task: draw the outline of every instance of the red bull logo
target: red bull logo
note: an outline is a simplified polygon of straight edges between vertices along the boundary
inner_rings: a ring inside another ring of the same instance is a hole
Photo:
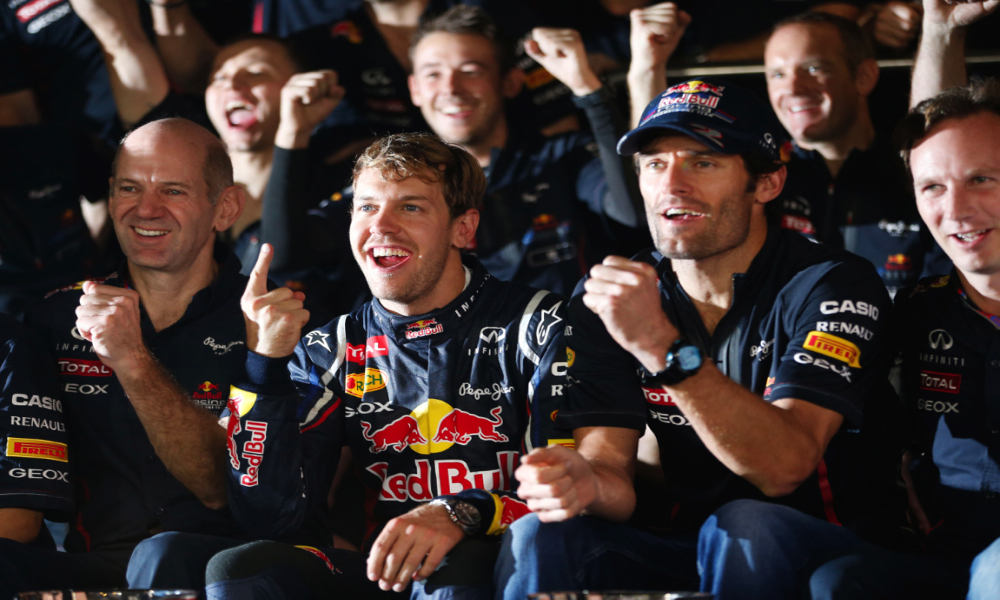
[[[496,453],[498,468],[479,471],[472,470],[464,460],[437,460],[419,459],[415,461],[416,473],[388,473],[388,463],[384,462],[375,463],[366,467],[366,471],[378,477],[382,484],[378,500],[402,502],[409,500],[426,501],[440,495],[455,494],[468,489],[481,489],[489,491],[510,491],[514,471],[518,465],[519,451],[505,451]],[[511,521],[527,512],[527,507],[508,506],[505,502],[504,508],[505,516],[509,510]]]
[[[377,454],[390,448],[400,453],[408,447],[417,454],[428,455],[443,452],[455,444],[467,445],[476,437],[483,441],[498,442],[507,442],[510,438],[499,430],[504,421],[501,416],[502,406],[494,407],[490,412],[490,418],[454,408],[441,400],[431,399],[417,407],[408,415],[404,415],[373,433],[371,423],[361,421],[363,437],[372,443],[371,451]]]
[[[364,438],[372,443],[371,452],[378,453],[391,448],[398,452],[402,452],[406,447],[419,444],[428,444],[427,440],[421,432],[416,419],[411,415],[405,415],[371,434],[371,424],[361,420],[362,433]]]
[[[683,94],[710,93],[721,97],[723,94],[724,86],[717,86],[698,80],[693,80],[670,87],[663,95],[675,94],[679,93]]]
[[[500,415],[502,409],[500,405],[490,411],[493,420],[457,409],[442,418],[438,425],[437,433],[433,439],[434,442],[451,442],[466,446],[471,440],[474,435],[482,440],[498,442],[508,442],[508,437],[498,432],[496,428],[504,423]]]
[[[360,44],[363,40],[359,30],[355,24],[351,21],[342,21],[334,24],[330,31],[330,36],[335,37],[342,36],[347,38],[350,43],[355,44]]]
[[[888,256],[884,267],[888,270],[905,270],[911,268],[911,260],[906,254],[894,254]]]
[[[198,400],[222,400],[222,392],[217,390],[219,390],[218,385],[214,384],[209,381],[205,381],[195,389],[200,390],[192,393],[192,398]]]
[[[441,333],[444,327],[434,319],[428,319],[426,320],[418,320],[408,325],[405,334],[406,339],[413,339]]]
[[[558,224],[554,215],[548,214],[540,214],[533,218],[533,226],[534,230],[539,231],[555,228]]]

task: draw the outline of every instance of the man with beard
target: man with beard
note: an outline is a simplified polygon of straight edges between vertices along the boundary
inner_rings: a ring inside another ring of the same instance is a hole
[[[552,428],[556,399],[565,388],[564,298],[491,276],[475,258],[461,253],[475,236],[486,179],[470,153],[427,134],[402,134],[377,140],[359,159],[355,170],[350,243],[376,300],[298,339],[307,315],[289,289],[268,292],[263,286],[269,254],[262,254],[243,298],[250,347],[246,382],[234,390],[231,405],[229,498],[239,521],[266,539],[297,528],[313,506],[324,501],[342,445],[348,445],[373,501],[366,508],[370,525],[363,554],[328,548],[300,549],[272,542],[259,542],[221,553],[207,567],[210,598],[287,597],[291,598],[366,597],[405,592],[415,597],[491,598],[493,567],[502,531],[528,509],[513,495],[513,471],[521,454],[535,447],[566,441]]]
[[[892,479],[900,459],[880,430],[887,424],[888,369],[889,297],[872,267],[861,258],[768,225],[764,207],[781,193],[786,170],[780,159],[781,127],[751,91],[720,81],[696,80],[676,85],[649,103],[637,127],[619,141],[619,153],[634,154],[655,248],[633,258],[607,257],[578,288],[569,306],[570,389],[559,409],[557,425],[573,430],[577,448],[549,447],[529,453],[516,473],[520,495],[534,512],[509,529],[495,576],[506,600],[520,599],[536,591],[567,589],[681,589],[699,586],[721,598],[795,598],[797,571],[813,557],[869,539],[890,539],[904,521],[905,500]],[[656,535],[625,526],[636,504],[633,481],[638,439],[648,425],[657,437],[668,496],[669,533]]]
[[[764,59],[770,105],[793,140],[788,157],[788,177],[780,197],[768,207],[768,218],[780,227],[798,232],[809,238],[843,248],[871,261],[891,293],[924,275],[947,271],[949,264],[918,217],[904,167],[888,141],[876,133],[869,113],[868,98],[878,81],[878,69],[870,41],[853,20],[821,12],[808,12],[778,22],[766,45]],[[628,75],[634,106],[642,107],[655,94],[667,87],[663,70],[684,29],[684,19],[675,11],[664,11],[659,5],[633,17],[632,44],[633,61]]]

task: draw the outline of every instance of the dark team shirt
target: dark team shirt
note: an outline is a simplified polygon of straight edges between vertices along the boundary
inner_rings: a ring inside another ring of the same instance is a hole
[[[338,74],[338,81],[346,90],[345,98],[320,127],[336,127],[345,131],[345,136],[378,135],[408,131],[425,131],[429,129],[418,108],[412,104],[407,81],[408,74],[389,49],[362,4],[346,14],[342,20],[303,30],[290,38],[291,43],[310,61],[309,69],[334,69]],[[522,93],[513,100],[521,116],[520,126],[538,129],[573,113],[569,90],[522,51],[517,57],[517,66],[525,71],[525,83]],[[527,6],[516,0],[474,0],[465,3],[481,7],[491,16],[505,36],[512,42],[528,34],[533,26],[540,25],[540,21]],[[439,14],[458,4],[458,0],[430,0],[423,17]]]
[[[900,159],[887,140],[877,137],[868,150],[853,149],[835,179],[831,176],[823,158],[818,152],[795,147],[788,169],[788,176],[781,195],[772,203],[771,216],[781,227],[799,232],[809,238],[843,248],[867,259],[874,265],[892,295],[902,287],[915,284],[922,276],[947,273],[952,265],[926,229],[917,211],[911,184]]]
[[[49,520],[68,521],[74,509],[67,434],[63,416],[63,405],[52,362],[47,353],[26,328],[10,317],[0,314],[0,432],[3,454],[0,458],[0,508],[26,508],[42,511]]]
[[[354,462],[368,490],[368,544],[382,524],[436,497],[458,494],[479,507],[489,534],[500,534],[510,522],[529,511],[516,496],[514,472],[523,453],[550,443],[570,443],[568,436],[553,429],[556,404],[565,386],[564,297],[496,279],[467,255],[467,288],[450,304],[424,315],[406,317],[390,313],[376,300],[305,335],[289,360],[269,360],[250,352],[247,365],[249,382],[234,391],[231,400],[230,445],[231,475],[228,480],[230,504],[241,523],[266,537],[296,527],[304,514],[326,499],[341,446],[350,445]]]
[[[77,331],[75,310],[82,294],[80,283],[52,293],[29,313],[29,321],[50,345],[59,367],[60,385],[80,489],[77,521],[66,538],[65,547],[70,551],[109,550],[127,548],[160,531],[177,531],[218,535],[236,535],[239,530],[228,509],[210,510],[169,472],[156,454],[144,428],[113,371],[101,362],[91,344]],[[145,344],[190,398],[192,403],[216,415],[224,409],[230,385],[236,382],[245,361],[245,322],[239,302],[248,278],[239,274],[239,261],[221,245],[215,248],[220,273],[212,284],[195,294],[180,321],[157,333],[143,309],[140,319]],[[128,287],[124,263],[119,271],[102,280],[105,285]]]
[[[78,281],[93,273],[98,261],[97,250],[81,212],[80,197],[95,201],[107,196],[110,159],[94,148],[89,138],[57,125],[46,124],[38,126],[0,128],[0,311],[19,316],[29,301],[41,297],[46,292],[69,282]]]
[[[961,283],[954,271],[951,275],[924,279],[914,288],[901,291],[897,296],[903,354],[903,398],[912,428],[912,451],[917,457],[913,474],[919,498],[934,528],[930,534],[934,549],[969,560],[1000,536],[1000,332],[995,324],[961,293]]]
[[[0,86],[0,95],[27,89],[34,90],[44,122],[76,127],[98,136],[113,148],[123,133],[119,122],[101,47],[91,31],[73,11],[68,0],[5,0],[0,6]]]
[[[730,501],[743,498],[779,502],[821,519],[851,527],[863,535],[882,540],[896,535],[904,523],[905,497],[895,484],[899,467],[901,441],[891,433],[894,394],[887,378],[892,315],[889,297],[870,265],[849,253],[810,243],[796,234],[774,229],[746,273],[733,275],[733,304],[709,336],[697,311],[673,275],[670,261],[650,250],[635,258],[654,266],[659,274],[662,309],[685,337],[698,345],[726,376],[769,402],[793,397],[839,413],[845,418],[814,473],[789,496],[767,499],[760,490],[728,469],[711,454],[665,389],[644,387],[637,373],[639,362],[613,340],[598,316],[582,304],[582,283],[571,301],[568,315],[573,335],[567,335],[571,387],[559,412],[558,425],[570,428],[608,426],[644,430],[648,424],[658,439],[664,476],[675,505],[671,511],[673,531],[695,531],[710,513]]]

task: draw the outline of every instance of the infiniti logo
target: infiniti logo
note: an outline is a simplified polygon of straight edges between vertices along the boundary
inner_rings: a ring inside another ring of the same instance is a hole
[[[930,347],[933,349],[949,350],[953,345],[953,339],[947,331],[943,329],[938,329],[931,331],[928,338]]]

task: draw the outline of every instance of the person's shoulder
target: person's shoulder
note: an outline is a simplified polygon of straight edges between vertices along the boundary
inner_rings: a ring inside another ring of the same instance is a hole
[[[780,270],[779,283],[786,293],[809,294],[811,290],[821,288],[827,291],[841,289],[870,297],[870,301],[887,305],[892,304],[883,281],[870,261],[848,251],[825,244],[813,242],[794,232],[780,230],[779,250],[772,259],[770,268]]]
[[[958,302],[960,297],[955,287],[953,279],[954,275],[937,275],[923,278],[915,285],[904,288],[896,293],[895,303],[898,310],[909,312],[943,311],[946,306]]]

